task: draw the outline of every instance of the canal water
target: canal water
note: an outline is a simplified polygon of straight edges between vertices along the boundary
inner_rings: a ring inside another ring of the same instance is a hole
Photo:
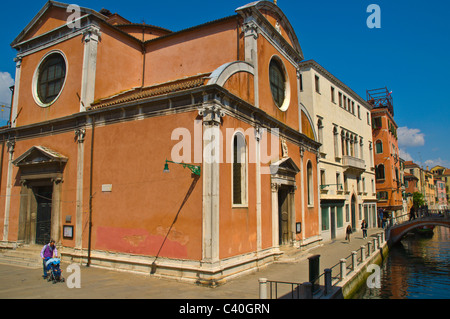
[[[402,239],[400,243],[392,247],[387,258],[381,266],[381,288],[368,288],[365,284],[355,297],[357,299],[450,299],[450,229],[446,227],[436,227],[432,235],[428,235],[410,234]]]

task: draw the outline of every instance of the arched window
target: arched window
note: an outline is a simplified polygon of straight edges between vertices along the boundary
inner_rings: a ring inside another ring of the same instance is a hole
[[[314,191],[313,174],[313,170],[312,165],[310,161],[308,161],[307,168],[307,191],[308,205],[313,205],[314,203]]]
[[[377,180],[384,179],[385,179],[385,168],[383,164],[381,164],[376,167],[376,178]]]
[[[284,72],[282,67],[277,59],[272,59],[269,66],[269,74],[270,86],[273,98],[277,106],[281,108],[284,102],[285,98],[286,81],[285,79]]]
[[[232,197],[232,201],[234,205],[246,205],[247,201],[247,166],[246,143],[244,135],[239,132],[234,135],[233,142],[233,149],[232,184],[233,188]]]
[[[375,146],[376,144],[376,153],[379,154],[383,153],[383,144],[381,140],[377,140],[379,141],[376,141]]]

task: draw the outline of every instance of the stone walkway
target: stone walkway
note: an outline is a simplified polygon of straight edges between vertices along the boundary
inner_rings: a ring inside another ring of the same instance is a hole
[[[259,271],[236,278],[221,286],[214,288],[203,287],[176,281],[156,278],[145,275],[81,266],[81,288],[68,288],[67,283],[59,283],[53,284],[42,279],[42,269],[28,269],[23,267],[0,264],[0,299],[38,299],[42,298],[83,299],[125,299],[129,298],[138,299],[259,299],[259,278],[266,278],[270,280],[296,282],[301,283],[309,280],[308,267],[308,256],[320,254],[320,269],[328,268],[338,263],[340,259],[349,256],[353,250],[357,250],[369,240],[373,240],[371,236],[382,231],[381,229],[371,229],[368,239],[363,239],[361,231],[353,235],[350,243],[342,239],[326,243],[321,246],[302,253],[297,262],[291,263],[274,263]],[[62,264],[63,276],[67,279],[70,273],[66,271],[68,264]]]

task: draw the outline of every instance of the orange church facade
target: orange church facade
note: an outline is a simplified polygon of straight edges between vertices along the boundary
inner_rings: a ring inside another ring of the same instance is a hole
[[[51,237],[57,241],[66,260],[82,260],[90,265],[119,268],[209,285],[215,285],[246,271],[250,271],[273,261],[281,255],[284,247],[313,245],[320,240],[317,160],[319,144],[309,115],[299,101],[299,62],[304,58],[295,33],[283,12],[271,2],[261,1],[238,8],[235,15],[176,32],[145,24],[136,24],[106,10],[96,11],[81,7],[76,27],[68,23],[68,5],[49,1],[13,42],[12,47],[17,50],[15,83],[10,125],[0,130],[3,148],[1,165],[0,238],[3,245],[43,244]]]

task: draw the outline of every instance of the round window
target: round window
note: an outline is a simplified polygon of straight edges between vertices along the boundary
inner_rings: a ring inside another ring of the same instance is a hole
[[[37,79],[35,83],[36,90],[35,91],[36,94],[41,106],[47,106],[51,104],[59,95],[63,87],[66,75],[66,62],[64,58],[60,53],[55,52],[46,56],[41,63],[38,68],[37,73]]]
[[[270,62],[269,69],[269,78],[271,91],[273,99],[278,108],[279,108],[283,111],[286,111],[288,107],[288,103],[289,88],[286,87],[286,83],[287,83],[285,74],[284,69],[281,63],[278,59],[273,58]]]

